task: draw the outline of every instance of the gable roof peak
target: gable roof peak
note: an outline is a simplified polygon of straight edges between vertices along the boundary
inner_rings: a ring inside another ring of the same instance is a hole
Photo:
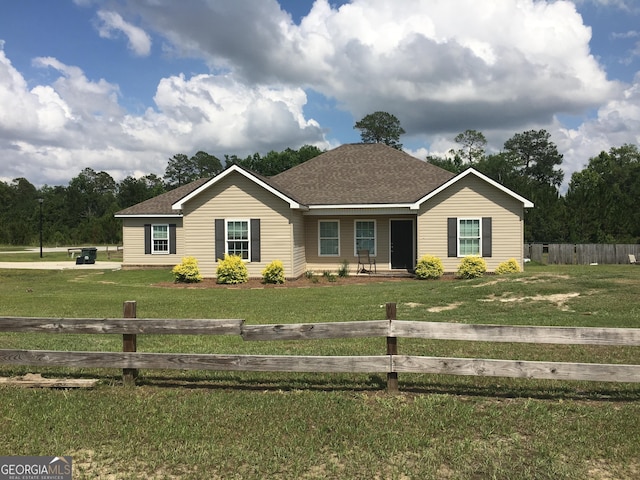
[[[185,185],[180,186],[174,189],[142,202],[124,209],[115,213],[115,217],[130,216],[148,216],[152,215],[159,216],[180,216],[181,214],[172,209],[172,205],[198,188],[209,180],[209,178],[201,178]]]

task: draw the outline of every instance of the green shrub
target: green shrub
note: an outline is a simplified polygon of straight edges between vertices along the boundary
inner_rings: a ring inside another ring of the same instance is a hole
[[[312,271],[308,270],[304,272],[304,274],[305,278],[310,280],[316,278],[315,275],[316,274]]]
[[[461,278],[466,279],[478,278],[483,276],[487,269],[485,260],[481,257],[477,256],[468,256],[463,258],[458,268],[457,273],[457,277]]]
[[[262,277],[263,283],[270,284],[281,284],[285,283],[284,267],[282,261],[278,260],[274,260],[268,265],[265,268],[262,272]]]
[[[338,277],[339,277],[343,278],[348,276],[349,274],[349,264],[347,260],[345,258],[342,263],[338,270]]]
[[[183,257],[181,263],[174,266],[172,272],[177,283],[196,283],[201,281],[202,277],[199,271],[197,259],[194,257],[188,256],[190,257]]]
[[[435,256],[429,255],[428,254],[421,257],[417,263],[415,270],[415,274],[418,279],[438,279],[444,274],[444,268],[441,259]]]
[[[224,260],[219,260],[216,275],[217,273],[217,283],[222,284],[236,284],[248,282],[248,272],[245,264],[240,256],[225,254]]]
[[[500,275],[505,274],[516,273],[520,272],[520,267],[517,261],[513,257],[507,261],[500,263],[496,269],[495,273]]]
[[[337,275],[329,271],[323,271],[323,277],[328,280],[327,281],[331,282],[335,282],[337,278]]]

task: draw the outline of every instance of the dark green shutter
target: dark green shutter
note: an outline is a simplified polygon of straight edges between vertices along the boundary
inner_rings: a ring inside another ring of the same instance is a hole
[[[492,257],[492,217],[482,217],[482,257]]]
[[[224,259],[225,249],[225,223],[224,219],[215,219],[215,225],[214,223],[215,231],[215,256],[217,261]]]
[[[448,253],[448,257],[457,257],[457,241],[458,243],[457,234],[457,218],[447,218],[447,233]]]
[[[151,224],[144,224],[144,250],[145,254],[151,254],[152,249],[151,244]]]
[[[169,224],[169,246],[170,250],[169,253],[171,254],[175,254],[177,253],[176,240],[176,224]]]
[[[261,254],[260,250],[261,246],[260,241],[260,219],[251,219],[250,222],[251,247],[250,245],[251,253],[251,257],[250,261],[255,262],[261,262]]]

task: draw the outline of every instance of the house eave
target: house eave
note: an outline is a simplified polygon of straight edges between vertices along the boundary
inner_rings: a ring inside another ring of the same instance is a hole
[[[155,214],[152,213],[148,214],[115,214],[113,218],[180,218],[184,217],[182,213],[168,214]]]
[[[291,209],[303,210],[307,207],[299,203],[265,182],[250,172],[236,165],[233,165],[202,185],[189,194],[182,198],[172,205],[172,209],[177,210],[181,210],[186,202],[198,195],[227,176],[234,172],[238,173],[273,194],[287,203]]]
[[[467,176],[471,174],[481,179],[522,203],[524,208],[533,208],[534,206],[533,202],[523,197],[492,179],[472,168],[470,168],[457,175],[420,199],[412,205],[411,209],[419,209],[421,204],[440,193]]]
[[[350,215],[391,215],[414,214],[416,209],[412,208],[412,204],[406,203],[396,203],[392,204],[359,204],[317,205],[310,205],[305,215],[308,216],[316,216],[339,215],[343,216]]]

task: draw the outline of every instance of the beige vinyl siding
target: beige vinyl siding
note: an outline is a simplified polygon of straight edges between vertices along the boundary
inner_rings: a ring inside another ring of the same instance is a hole
[[[186,203],[183,210],[185,235],[185,250],[188,254],[197,258],[202,275],[206,277],[215,277],[218,262],[215,256],[215,219],[240,220],[260,219],[261,241],[261,262],[246,262],[250,278],[258,278],[262,276],[262,271],[272,260],[279,260],[283,262],[286,277],[292,277],[300,267],[294,268],[293,237],[293,220],[296,214],[290,208],[288,204],[271,193],[238,173],[231,173]]]
[[[355,220],[376,220],[376,262],[379,269],[390,269],[390,216],[360,215],[352,216],[305,216],[305,241],[307,264],[307,269],[321,274],[324,270],[335,272],[340,268],[345,260],[349,263],[350,273],[355,273],[358,260],[355,250]],[[318,226],[320,220],[339,220],[340,230],[339,256],[320,256],[318,246]],[[393,216],[395,220],[399,216]]]
[[[172,267],[181,261],[184,250],[184,238],[182,225],[183,223],[182,218],[177,218],[123,218],[123,243],[126,247],[123,251],[123,267],[128,268],[140,266],[167,266]],[[176,254],[145,254],[144,224],[176,224]]]
[[[422,205],[418,217],[418,258],[425,254],[435,255],[441,259],[446,272],[456,272],[462,257],[447,257],[447,218],[473,218],[492,217],[492,256],[485,259],[488,271],[494,271],[498,264],[514,257],[523,268],[523,250],[524,228],[522,203],[498,189],[470,174],[460,180]]]
[[[293,240],[291,248],[292,248],[292,277],[295,278],[302,276],[307,269],[305,241],[305,221],[301,211],[292,211],[292,230]]]

